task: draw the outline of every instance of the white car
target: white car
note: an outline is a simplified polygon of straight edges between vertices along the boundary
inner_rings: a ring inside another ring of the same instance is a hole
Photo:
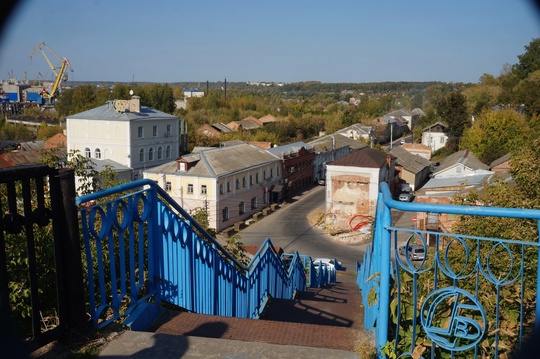
[[[317,258],[313,260],[313,264],[316,265],[318,265],[321,261],[324,265],[325,264],[330,268],[334,268],[337,270],[338,270],[342,269],[341,262],[337,261],[337,266],[336,264],[334,260],[335,259],[325,258]]]

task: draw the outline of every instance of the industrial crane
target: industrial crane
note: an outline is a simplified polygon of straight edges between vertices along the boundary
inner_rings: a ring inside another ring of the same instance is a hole
[[[45,43],[46,42],[41,42],[34,47],[34,50],[30,56],[31,59],[37,51],[40,51],[48,64],[50,68],[56,77],[52,87],[48,92],[44,87],[41,92],[41,96],[45,101],[43,102],[53,103],[62,82],[67,81],[68,75],[66,71],[69,68],[73,73],[73,69],[69,61],[66,57],[60,57],[53,52]],[[45,53],[44,49],[46,49],[52,53],[60,62],[58,69],[53,65]]]

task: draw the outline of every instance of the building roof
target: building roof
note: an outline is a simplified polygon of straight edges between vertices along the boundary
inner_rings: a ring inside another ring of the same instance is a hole
[[[269,114],[267,114],[259,119],[259,121],[263,123],[263,124],[275,122],[277,121],[277,118]]]
[[[287,155],[297,153],[302,147],[306,149],[308,149],[308,147],[304,142],[300,141],[289,144],[275,147],[274,147],[267,150],[267,153],[268,152],[279,158],[280,158],[284,155]]]
[[[20,149],[24,151],[35,151],[39,150],[44,149],[45,145],[45,141],[43,140],[37,140],[35,141],[21,142],[19,145]]]
[[[463,176],[455,177],[433,178],[428,181],[422,188],[422,190],[440,188],[472,186],[478,186],[484,183],[485,180],[488,180],[493,173],[484,173],[472,175]]]
[[[335,133],[340,134],[344,136],[348,136],[348,133],[350,133],[350,131],[355,131],[361,135],[362,136],[369,136],[372,130],[372,128],[373,127],[360,124],[354,124],[340,130],[335,132]]]
[[[57,133],[45,141],[44,149],[45,147],[45,149],[61,147],[66,147],[67,145],[67,137],[65,134],[61,133]]]
[[[31,150],[29,151],[13,151],[0,154],[1,161],[3,168],[21,165],[34,164],[39,163],[44,156],[44,152],[40,150]],[[61,159],[65,159],[67,156],[67,151],[65,148],[49,149],[47,152],[52,153]]]
[[[404,110],[400,109],[386,114],[387,116],[396,117],[401,117],[406,116],[410,117],[411,115],[410,113]]]
[[[444,130],[447,129],[448,126],[447,125],[442,123],[443,122],[437,122],[433,124],[428,126],[423,129],[423,132],[429,131],[435,127],[439,126],[443,128]]]
[[[430,161],[418,155],[411,153],[404,149],[400,145],[392,149],[389,153],[393,156],[397,158],[397,164],[402,166],[406,170],[412,173],[416,174],[421,172],[427,167],[431,165]]]
[[[213,127],[219,131],[223,133],[229,133],[234,131],[229,127],[223,123],[219,122],[221,123],[215,123],[211,125]]]
[[[327,135],[312,141],[307,144],[309,147],[314,149],[316,153],[322,153],[326,152],[331,151],[334,146],[334,149],[339,149],[348,146],[351,150],[355,150],[366,147],[368,145],[364,143],[339,134],[340,135]]]
[[[67,119],[80,119],[93,120],[116,121],[152,120],[161,119],[178,119],[177,117],[155,109],[145,106],[140,106],[140,112],[131,112],[127,111],[123,112],[119,112],[115,110],[113,101],[108,101],[105,105],[72,115],[68,116]]]
[[[477,158],[468,150],[463,150],[452,154],[441,161],[441,165],[433,172],[436,174],[455,165],[460,164],[473,170],[488,170],[488,166],[482,162]]]
[[[508,153],[503,156],[495,160],[489,165],[489,169],[490,169],[506,162],[509,161],[511,157],[511,153]]]
[[[369,148],[370,147],[365,147],[358,150],[336,160],[332,162],[328,163],[328,165],[341,166],[359,167],[376,168],[381,168],[384,164],[386,160],[387,154],[383,152]]]
[[[95,170],[99,172],[103,171],[106,167],[107,166],[111,166],[112,170],[116,172],[130,171],[133,169],[131,168],[123,165],[117,162],[110,159],[100,159],[92,158],[91,161],[95,164],[91,167]]]
[[[190,154],[182,156],[179,160],[184,160],[188,158],[194,159],[199,158],[197,164],[185,172],[177,171],[177,165],[176,161],[171,162],[155,167],[149,169],[144,172],[153,173],[171,173],[182,174],[182,176],[205,177],[211,177],[216,178],[233,173],[266,164],[266,163],[277,161],[276,157],[259,147],[245,143],[235,146],[209,149],[195,154]]]

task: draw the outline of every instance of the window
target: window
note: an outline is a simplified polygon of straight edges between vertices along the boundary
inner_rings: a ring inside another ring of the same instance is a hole
[[[243,186],[245,189],[246,185],[246,177],[243,177]]]
[[[236,188],[237,190],[240,189],[240,180],[238,179],[236,179]]]
[[[186,163],[184,162],[180,162],[179,165],[179,170],[182,171],[186,171]]]
[[[259,183],[259,173],[256,173],[255,182],[258,183]]]
[[[273,174],[273,169],[270,169],[270,177],[273,178],[274,177]]]
[[[228,207],[224,207],[226,208],[223,208],[222,212],[223,220],[224,222],[228,220],[229,218],[229,214]]]
[[[227,182],[227,192],[231,192],[231,189],[230,182]]]
[[[253,176],[251,175],[250,174],[249,179],[250,186],[253,185]]]
[[[171,182],[167,181],[165,186],[165,190],[168,192],[170,192],[172,188]]]
[[[171,125],[167,125],[166,128],[166,132],[165,136],[167,137],[171,135]]]
[[[245,214],[245,204],[244,202],[240,202],[239,207],[239,215],[241,215]]]
[[[153,148],[150,148],[148,152],[148,155],[149,161],[153,161],[154,157]]]
[[[188,184],[187,187],[187,193],[189,194],[193,194],[193,184]]]
[[[445,143],[445,138],[444,137],[440,137],[440,143],[443,144]]]
[[[154,125],[152,129],[153,137],[157,137],[158,135],[158,129],[156,125]]]
[[[171,156],[171,148],[172,147],[168,146],[166,148],[165,154],[166,158],[170,158]]]
[[[138,128],[138,138],[142,138],[144,137],[144,133],[143,128],[144,127],[140,126]]]
[[[207,194],[207,186],[205,185],[201,185],[201,194]]]
[[[255,197],[254,196],[251,200],[251,209],[253,210],[257,208],[257,198]]]
[[[95,150],[95,158],[97,159],[101,159],[101,152],[99,148],[98,148],[96,149]]]
[[[280,174],[279,167],[276,167],[276,173],[278,177]]]
[[[456,173],[462,173],[462,168],[463,167],[460,166],[456,167]]]
[[[220,194],[224,194],[224,188],[223,184],[220,184]]]
[[[163,151],[161,145],[159,148],[158,146],[157,155],[157,159],[160,160],[162,159]]]
[[[266,178],[266,170],[264,170],[263,173],[263,180],[266,180],[267,176]]]
[[[140,162],[144,162],[144,158],[145,154],[144,153],[144,149],[140,149],[139,154],[139,160]]]
[[[91,158],[91,150],[89,148],[85,148],[85,157],[87,158]]]

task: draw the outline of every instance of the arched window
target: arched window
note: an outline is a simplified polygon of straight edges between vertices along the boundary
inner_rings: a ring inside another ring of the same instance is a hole
[[[149,161],[153,161],[154,157],[154,155],[153,148],[150,148],[148,152],[148,155]]]
[[[166,158],[170,158],[171,156],[171,147],[169,146],[166,147],[166,152],[165,154]]]
[[[229,218],[229,212],[228,207],[224,207],[222,211],[223,219],[224,222],[228,220]]]
[[[144,157],[144,149],[140,149],[139,154],[139,160],[140,162],[144,162],[145,158]]]
[[[90,148],[85,148],[85,157],[87,158],[91,158],[91,152]]]
[[[157,159],[159,160],[163,159],[162,158],[163,151],[161,145],[159,148],[158,146],[157,155]]]
[[[97,159],[101,159],[101,150],[98,148],[96,148],[95,151],[95,158]]]

